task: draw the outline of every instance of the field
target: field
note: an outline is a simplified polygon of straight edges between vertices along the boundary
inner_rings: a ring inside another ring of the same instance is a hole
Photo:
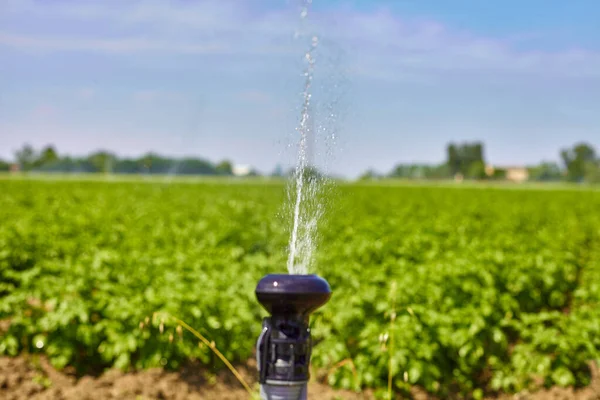
[[[329,202],[327,216],[321,227],[315,272],[327,279],[335,292],[329,304],[316,314],[312,324],[316,344],[313,356],[314,378],[334,386],[354,390],[374,389],[376,395],[385,395],[390,375],[395,392],[408,394],[414,386],[443,398],[453,395],[477,398],[553,386],[585,386],[591,381],[591,362],[600,362],[600,192],[565,188],[509,190],[495,187],[471,187],[339,184]],[[79,375],[96,374],[109,367],[140,369],[155,367],[178,370],[192,364],[215,370],[225,366],[209,349],[165,316],[174,315],[200,331],[237,366],[251,360],[263,313],[253,295],[256,282],[267,273],[285,272],[289,220],[280,216],[285,197],[283,184],[254,182],[102,181],[0,179],[0,355],[43,354],[58,368],[73,368]]]

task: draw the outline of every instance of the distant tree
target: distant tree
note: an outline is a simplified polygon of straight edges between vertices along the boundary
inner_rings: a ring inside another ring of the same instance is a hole
[[[177,161],[173,159],[160,156],[154,153],[148,153],[136,160],[135,159],[136,166],[134,169],[138,172],[153,174],[163,174],[172,173],[177,171]]]
[[[562,171],[559,165],[553,162],[543,162],[536,166],[529,168],[529,180],[540,181],[557,181],[561,180],[563,176]]]
[[[208,161],[200,159],[190,158],[184,158],[178,163],[177,172],[178,174],[191,175],[212,175],[216,174],[215,168],[213,164]]]
[[[223,161],[216,165],[215,170],[218,175],[224,175],[229,176],[233,175],[233,167],[231,162],[226,160]]]
[[[486,174],[485,167],[484,163],[481,161],[475,161],[469,164],[469,168],[466,176],[470,179],[480,180],[486,178]]]
[[[586,182],[595,184],[600,183],[600,160],[593,162],[587,162],[584,167],[584,178]]]
[[[389,177],[394,178],[409,178],[411,173],[411,171],[410,166],[402,164],[398,164],[400,165],[395,166],[391,172],[389,173]]]
[[[507,170],[502,168],[493,168],[493,172],[490,177],[491,179],[496,180],[502,180],[506,179],[507,175]]]
[[[47,165],[53,164],[59,160],[59,156],[53,146],[49,145],[42,150],[34,163],[36,167],[41,167]]]
[[[425,178],[430,179],[447,179],[452,176],[449,165],[445,164],[440,165],[427,167],[425,171]]]
[[[420,164],[399,164],[387,175],[391,178],[412,179],[448,179],[451,175],[450,170],[451,168],[449,164],[434,165]]]
[[[252,169],[247,176],[252,177],[257,177],[261,176],[261,175],[256,169]]]
[[[129,174],[133,174],[141,172],[140,167],[137,161],[132,159],[121,159],[116,161],[114,168],[114,172],[116,173]]]
[[[389,176],[393,178],[412,179],[420,179],[425,177],[425,172],[426,166],[418,164],[400,164],[395,167],[392,171]]]
[[[465,168],[468,170],[476,168],[482,168],[484,171],[483,175],[479,176],[485,176],[485,163],[483,151],[483,145],[477,141],[476,143],[469,145],[465,145],[464,147],[466,154],[466,158],[468,162],[468,166]],[[475,167],[472,166],[475,165]]]
[[[362,181],[365,181],[377,179],[379,178],[379,176],[376,171],[372,170],[374,169],[369,169],[361,175],[358,179]]]
[[[138,158],[119,159],[116,155],[107,151],[98,151],[82,158],[71,157],[67,156],[61,157],[53,146],[46,146],[38,155],[30,145],[26,145],[14,154],[23,171],[35,170],[51,172],[109,172],[131,174],[138,173],[161,174],[208,175],[233,175],[232,163],[226,160],[216,165],[206,160],[192,157],[179,159],[164,157],[154,153],[148,153]],[[0,162],[0,170],[10,169],[10,165],[6,166]],[[251,175],[259,175],[257,171],[252,171]]]
[[[447,164],[449,171],[453,176],[460,173],[461,174],[468,177],[475,172],[477,177],[472,179],[480,179],[485,178],[485,170],[484,147],[482,143],[478,142],[466,143],[458,144],[450,143],[447,147]],[[483,164],[483,175],[481,178],[479,173]]]
[[[282,166],[278,164],[274,169],[272,173],[271,174],[272,177],[282,177],[284,176],[284,172]]]
[[[591,145],[584,143],[580,143],[575,145],[572,149],[566,149],[561,151],[561,157],[567,171],[567,177],[570,181],[579,182],[584,180],[586,172],[586,164],[596,162],[596,153],[594,149]]]
[[[0,160],[0,172],[5,172],[10,171],[11,164],[3,160]]]
[[[213,175],[217,174],[215,166],[210,162],[205,160],[194,158],[175,159],[162,157],[153,153],[149,153],[136,160],[123,160],[124,162],[119,163],[119,168],[127,170],[127,173],[171,174],[173,173],[185,175]]]
[[[456,144],[450,143],[447,148],[448,158],[447,162],[451,175],[455,175],[461,172],[461,160]]]
[[[28,144],[25,144],[22,149],[15,152],[15,157],[18,163],[23,171],[27,171],[31,170],[34,166],[37,159],[37,156],[32,146]]]
[[[98,151],[88,156],[87,159],[88,163],[93,166],[95,172],[100,172],[107,173],[112,172],[115,163],[117,159],[115,155],[109,152],[105,151]]]
[[[137,160],[139,170],[145,173],[150,173],[152,169],[155,157],[152,153],[148,153]]]

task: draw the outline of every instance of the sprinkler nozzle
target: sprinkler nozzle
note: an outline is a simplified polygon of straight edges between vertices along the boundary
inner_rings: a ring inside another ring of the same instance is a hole
[[[306,384],[310,377],[309,368],[312,346],[309,324],[309,316],[331,298],[331,289],[326,280],[315,275],[302,275],[270,274],[260,280],[255,291],[258,301],[271,315],[263,319],[263,329],[257,343],[257,361],[262,395],[264,399],[300,399],[306,397]]]

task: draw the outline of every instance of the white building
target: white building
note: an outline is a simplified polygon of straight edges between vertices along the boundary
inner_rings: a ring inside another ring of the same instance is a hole
[[[493,176],[496,170],[500,170],[504,171],[505,175],[504,179],[508,180],[508,181],[521,183],[527,181],[529,178],[529,172],[526,167],[516,166],[495,166],[487,165],[486,168],[486,175]]]
[[[252,170],[251,166],[247,165],[234,165],[232,169],[233,174],[236,176],[241,177],[246,176],[250,174]]]

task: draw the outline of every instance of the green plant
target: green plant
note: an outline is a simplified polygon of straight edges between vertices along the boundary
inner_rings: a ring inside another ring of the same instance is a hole
[[[511,392],[551,385],[586,385],[590,379],[588,362],[600,359],[600,192],[588,190],[525,190],[379,185],[339,185],[340,194],[321,228],[315,272],[325,277],[333,288],[332,300],[316,314],[312,328],[315,345],[312,359],[314,369],[329,371],[328,383],[348,389],[377,388],[389,396],[390,374],[392,391],[405,391],[416,385],[443,398],[452,394],[475,397],[497,391]],[[175,315],[215,342],[224,357],[235,365],[251,358],[264,314],[253,295],[256,283],[265,274],[285,271],[289,221],[276,217],[284,201],[284,184],[239,183],[220,181],[163,184],[151,181],[109,182],[11,179],[0,182],[0,353],[14,355],[24,352],[47,355],[56,367],[73,366],[82,374],[112,367],[131,369],[159,366],[175,369],[192,358],[215,370],[225,365],[209,346],[188,340],[168,340],[178,331],[158,335],[140,327],[152,313]],[[383,349],[378,336],[388,330],[388,347]],[[389,296],[395,281],[397,300]],[[389,311],[396,309],[397,315],[392,322]]]
[[[199,339],[201,343],[208,347],[227,367],[246,390],[252,398],[255,393],[246,382],[239,372],[237,370],[218,349],[215,344],[214,341],[210,341],[203,336],[203,335],[183,321],[173,316],[167,314],[165,317],[174,321],[178,324],[177,329],[178,333],[181,334],[181,327],[182,327]]]
[[[392,380],[394,373],[394,325],[396,318],[396,295],[397,286],[395,281],[391,282],[390,297],[391,304],[390,317],[389,351],[388,384],[388,399],[392,400],[393,396],[392,387],[393,389]]]

